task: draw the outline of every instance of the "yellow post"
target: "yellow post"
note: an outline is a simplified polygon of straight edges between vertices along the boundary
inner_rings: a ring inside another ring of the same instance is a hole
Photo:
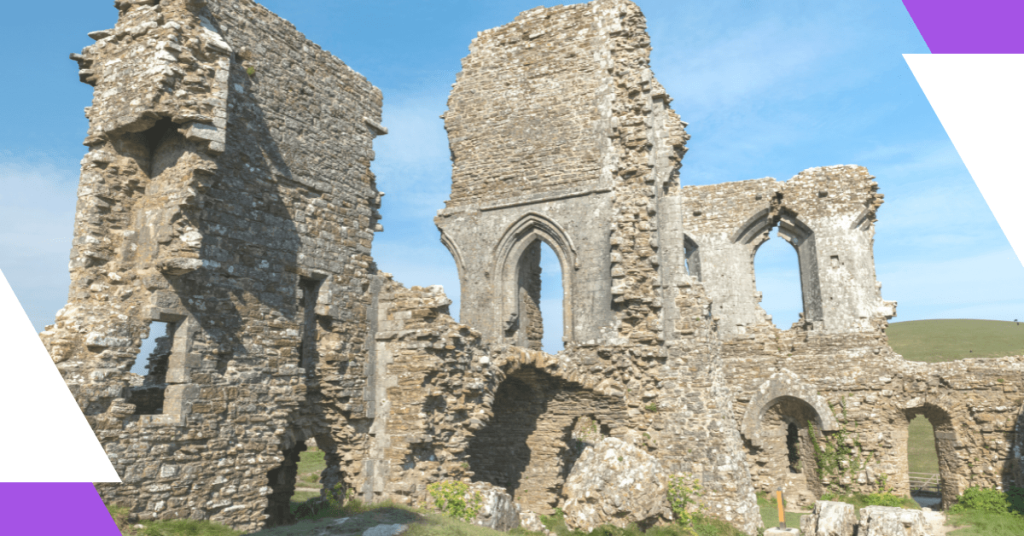
[[[779,521],[779,529],[786,529],[785,518],[782,493],[782,489],[778,489],[776,493]]]

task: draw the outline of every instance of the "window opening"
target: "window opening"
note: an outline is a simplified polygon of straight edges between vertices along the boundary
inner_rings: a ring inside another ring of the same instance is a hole
[[[790,473],[801,473],[799,446],[800,446],[798,429],[795,423],[789,423],[787,431],[787,451]]]
[[[795,248],[784,240],[775,240],[769,239],[758,247],[754,260],[754,266],[756,286],[761,298],[760,304],[762,308],[770,317],[773,324],[780,329],[788,329],[799,320],[804,311],[799,262]]]
[[[541,313],[544,320],[542,344],[542,348],[546,353],[554,354],[564,349],[564,293],[562,267],[558,257],[549,245],[541,242],[540,252],[541,280],[540,293]]]
[[[301,277],[299,288],[299,305],[303,313],[302,318],[302,336],[299,349],[300,361],[300,366],[305,369],[307,375],[311,376],[315,374],[315,370],[319,360],[317,345],[316,305],[321,281],[309,278]]]
[[[132,377],[128,402],[136,406],[135,415],[158,415],[163,413],[164,397],[167,385],[166,378],[170,356],[173,350],[173,346],[176,324],[170,322],[152,321],[150,325],[149,336],[142,341],[139,356],[130,371],[137,376]]]
[[[686,273],[699,281],[701,278],[700,260],[698,246],[695,242],[688,237],[684,237],[684,258]]]

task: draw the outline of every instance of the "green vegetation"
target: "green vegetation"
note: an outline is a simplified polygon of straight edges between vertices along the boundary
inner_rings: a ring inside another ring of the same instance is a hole
[[[482,505],[482,498],[479,492],[474,492],[472,497],[467,501],[465,497],[469,491],[469,487],[467,483],[456,481],[433,482],[427,486],[427,491],[433,500],[436,508],[448,517],[458,520],[469,521],[476,517]]]
[[[916,473],[939,473],[938,457],[934,441],[934,430],[931,423],[923,415],[919,415],[909,422],[908,433],[908,453],[909,471]]]
[[[1024,354],[1024,326],[1013,322],[985,320],[941,319],[890,323],[887,330],[890,346],[907,360],[927,362],[943,362],[972,357],[999,357]],[[924,417],[919,415],[910,422],[908,441],[909,472],[938,473],[939,469],[932,424]]]
[[[757,502],[762,520],[766,528],[777,527],[779,524],[778,513],[776,499],[769,493],[767,494],[757,493]],[[783,502],[786,526],[791,528],[800,526],[800,522],[803,516],[810,512],[792,512],[787,510],[786,502],[784,497]]]
[[[944,362],[973,357],[999,357],[1024,354],[1024,326],[1013,322],[996,321],[990,320],[939,319],[891,323],[887,330],[891,347],[906,359],[912,361],[935,362]]]
[[[132,522],[128,521],[128,508],[107,505],[108,511],[115,522],[119,530],[123,536],[242,536],[242,532],[235,531],[227,527],[206,521],[177,520],[165,521],[150,521]]]
[[[1024,534],[1024,488],[1012,488],[1007,492],[991,489],[983,489],[971,487],[959,498],[958,503],[949,509],[948,514],[949,524],[960,528],[950,533],[950,536],[1007,536]]]
[[[697,500],[701,487],[697,479],[693,477],[669,476],[667,494],[668,502],[677,523],[692,535],[696,533],[693,524],[695,516],[702,516],[703,508]],[[692,505],[698,506],[698,510],[695,514],[689,510]]]

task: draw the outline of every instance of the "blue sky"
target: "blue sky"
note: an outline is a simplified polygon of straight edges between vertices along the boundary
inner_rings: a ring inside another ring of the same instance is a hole
[[[875,258],[884,298],[899,301],[898,320],[937,318],[1013,319],[1024,316],[1024,271],[901,55],[929,52],[899,0],[874,0],[861,2],[639,0],[653,41],[652,66],[692,136],[682,170],[683,184],[707,184],[764,177],[787,179],[809,166],[863,164],[875,175],[886,198],[876,227]],[[376,140],[373,169],[386,196],[382,210],[385,231],[376,237],[373,251],[379,267],[409,286],[442,284],[458,309],[459,288],[454,265],[431,220],[450,192],[450,160],[440,115],[469,43],[478,31],[505,24],[538,1],[389,1],[269,0],[263,3],[384,90],[384,123],[391,133]],[[0,98],[0,264],[38,331],[51,321],[65,301],[77,179],[87,125],[81,109],[90,104],[92,88],[78,81],[76,64],[67,57],[92,42],[86,32],[112,27],[117,17],[112,0],[51,1],[41,15],[38,4],[16,3],[4,7],[8,24],[0,39],[7,51]],[[759,251],[755,264],[764,306],[782,328],[794,321],[801,307],[795,254],[775,237]],[[545,348],[557,349],[561,332],[558,266],[548,253],[544,263]]]

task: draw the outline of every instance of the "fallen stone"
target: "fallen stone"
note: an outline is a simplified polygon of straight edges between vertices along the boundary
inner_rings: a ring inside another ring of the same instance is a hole
[[[799,536],[801,532],[794,528],[769,528],[764,531],[764,536]]]
[[[566,525],[571,529],[589,532],[598,526],[608,524],[624,528],[633,522],[642,525],[660,518],[671,519],[671,514],[668,508],[665,481],[666,476],[659,462],[644,451],[617,438],[605,438],[584,450],[574,465],[563,489],[567,499],[563,507]]]
[[[482,499],[482,503],[477,515],[471,522],[478,525],[501,531],[508,531],[520,526],[520,507],[507,492],[504,488],[498,487],[488,483],[476,482],[470,485],[469,494],[479,493]]]
[[[404,533],[409,526],[401,524],[383,524],[370,528],[363,532],[363,536],[395,536]]]
[[[926,529],[927,525],[923,511],[903,509],[894,507],[870,506],[861,509],[860,513],[861,521],[857,536],[930,536]]]
[[[522,512],[520,515],[520,527],[531,532],[546,532],[546,528],[541,521],[539,515],[533,512]]]
[[[853,536],[857,520],[854,505],[840,502],[826,501],[817,501],[812,512],[802,518],[800,530],[804,536]]]

